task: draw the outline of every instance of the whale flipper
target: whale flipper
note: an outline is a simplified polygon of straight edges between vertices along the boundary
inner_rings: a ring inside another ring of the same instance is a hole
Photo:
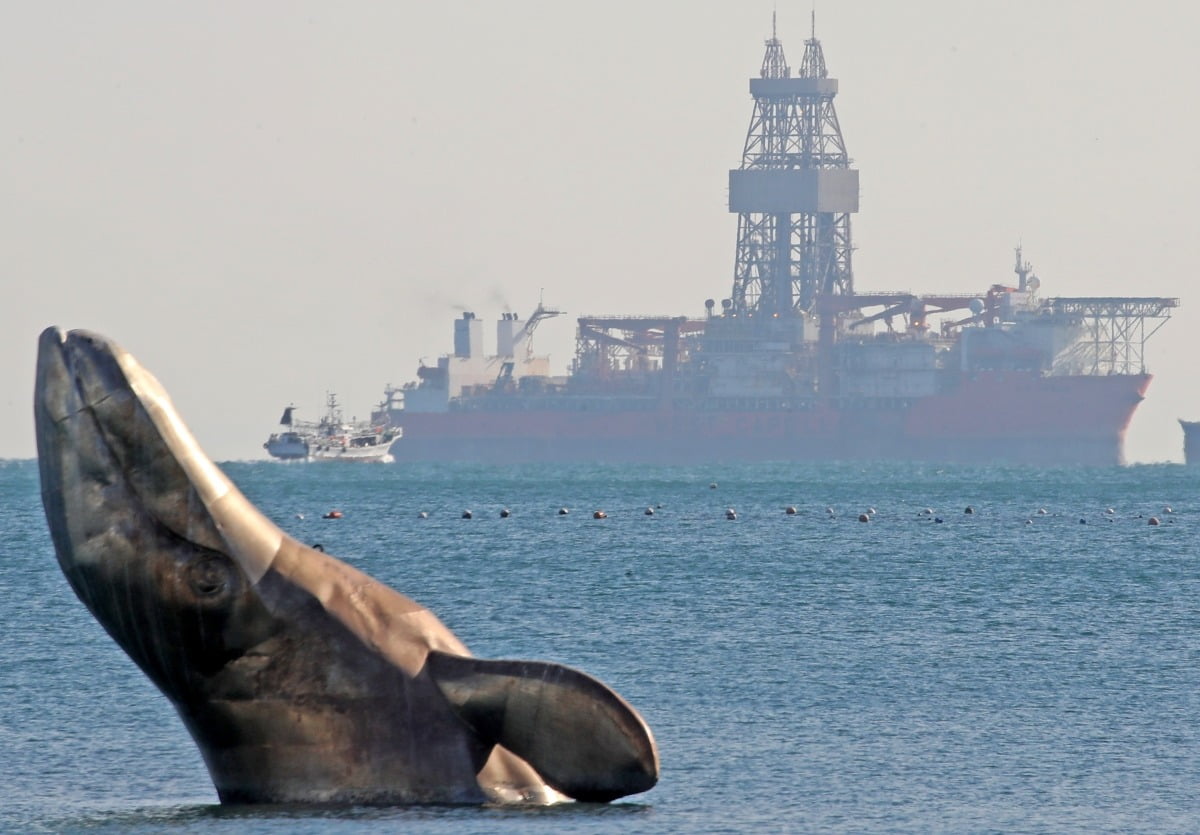
[[[573,668],[546,662],[484,659],[431,651],[426,662],[427,672],[458,715],[480,737],[495,742],[529,762],[553,788],[580,801],[603,802],[651,788],[657,780],[659,765],[655,743],[645,722],[619,695],[597,680]]]

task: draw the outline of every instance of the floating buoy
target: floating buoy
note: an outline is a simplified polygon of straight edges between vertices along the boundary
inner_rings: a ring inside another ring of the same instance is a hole
[[[652,507],[647,507],[644,512],[644,515],[649,516],[654,515],[654,508]]]
[[[305,518],[303,513],[298,513],[294,515],[297,520],[304,520],[304,517]]]
[[[928,516],[932,516],[933,512],[931,508],[926,508],[921,511],[919,515]]]
[[[1036,511],[1036,515],[1042,516],[1047,515],[1047,510],[1044,508],[1040,508]]]
[[[563,507],[558,510],[558,515],[563,516],[563,515],[567,515],[569,511],[568,510],[567,508]]]
[[[428,513],[424,511],[420,511],[418,514],[418,518],[420,519],[424,519],[428,518]]]
[[[876,515],[877,510],[873,507],[868,507],[865,513],[869,516],[873,516]]]
[[[462,512],[462,519],[470,519],[474,517],[471,510],[467,509]]]
[[[1115,509],[1111,507],[1105,509],[1105,514],[1110,516],[1115,514]]]
[[[728,520],[737,520],[737,515],[734,509],[730,508],[725,511],[725,518]]]
[[[964,511],[965,514],[970,515],[975,513],[973,506],[968,505]]]
[[[797,509],[793,506],[788,506],[785,510],[785,514],[790,515],[796,515]]]
[[[1168,505],[1169,506],[1164,506],[1162,510],[1163,514],[1171,514],[1173,513],[1173,509]]]
[[[593,519],[603,519],[607,518],[606,512],[602,510],[596,510],[593,514]]]
[[[501,518],[508,518],[511,514],[510,509],[506,508],[501,509],[499,514]]]
[[[1032,519],[1027,519],[1025,522],[1026,525],[1031,525],[1033,524]]]
[[[863,513],[858,516],[858,521],[863,522],[870,522],[871,516],[867,513]]]
[[[334,509],[336,510],[331,510],[322,516],[323,519],[339,519],[344,517],[342,511]]]
[[[1149,518],[1148,523],[1149,525],[1156,526],[1160,524],[1160,520],[1156,517],[1153,516]]]
[[[712,482],[709,486],[709,489],[717,489],[718,486],[716,482]]]
[[[833,508],[831,507],[826,507],[826,512],[828,516],[834,516],[835,512]]]

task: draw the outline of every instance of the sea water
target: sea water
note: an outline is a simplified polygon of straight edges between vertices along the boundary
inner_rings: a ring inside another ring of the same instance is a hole
[[[1022,831],[1026,832],[1200,831],[1200,470],[1176,465],[1047,469],[913,465],[770,465],[673,468],[532,465],[521,467],[231,463],[222,466],[247,495],[284,529],[362,569],[430,607],[478,656],[551,660],[582,669],[611,685],[644,715],[659,744],[663,774],[654,790],[607,805],[570,804],[549,808],[446,807],[386,808],[220,807],[198,752],[170,706],[76,600],[57,567],[40,503],[36,462],[0,462],[0,831],[259,833],[391,831],[466,832]]]

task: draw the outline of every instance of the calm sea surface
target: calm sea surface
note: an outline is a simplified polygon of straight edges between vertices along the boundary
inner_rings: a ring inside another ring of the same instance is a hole
[[[479,832],[1007,831],[1012,832],[1200,832],[1200,470],[1171,465],[1102,469],[939,468],[931,466],[771,465],[701,468],[431,466],[229,463],[223,469],[282,527],[429,605],[479,656],[554,660],[580,668],[604,680],[640,710],[659,741],[663,778],[653,791],[606,806],[571,804],[553,808],[221,808],[194,745],[171,708],[76,600],[56,566],[41,508],[36,463],[0,461],[0,831],[259,833],[394,831]],[[319,518],[332,507],[345,512],[336,522]]]

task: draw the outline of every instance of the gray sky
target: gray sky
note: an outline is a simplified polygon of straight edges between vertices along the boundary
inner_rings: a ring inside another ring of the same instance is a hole
[[[451,348],[451,320],[466,307],[489,321],[508,309],[527,316],[540,297],[572,314],[541,325],[534,342],[561,373],[571,358],[574,316],[586,314],[702,314],[704,298],[727,296],[731,285],[737,217],[726,212],[727,170],[738,165],[752,106],[746,80],[758,72],[774,7],[790,64],[799,67],[811,3],[592,0],[483,2],[25,3],[0,3],[0,271],[6,296],[0,312],[0,458],[34,456],[31,398],[37,334],[47,325],[96,329],[123,344],[160,378],[206,449],[218,460],[264,458],[261,445],[288,401],[315,418],[329,389],[364,418],[385,387],[413,379],[416,365]],[[1022,242],[1047,295],[1179,295],[1184,305],[1148,345],[1147,362],[1156,379],[1132,423],[1127,450],[1132,461],[1183,460],[1178,417],[1200,419],[1200,395],[1192,384],[1197,351],[1200,167],[1196,163],[1198,6],[1181,2],[822,0],[816,22],[831,74],[842,82],[836,104],[850,154],[861,173],[861,208],[853,222],[856,288],[968,293],[1012,278],[1013,246]]]

